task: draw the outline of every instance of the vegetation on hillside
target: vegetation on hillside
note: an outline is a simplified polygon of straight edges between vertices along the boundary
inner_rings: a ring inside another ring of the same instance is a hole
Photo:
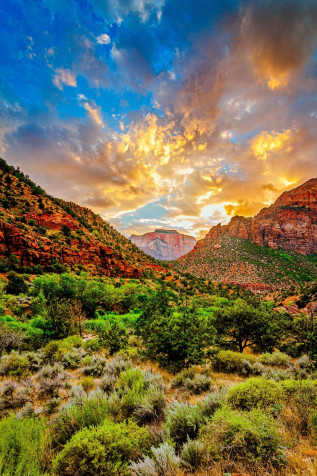
[[[317,278],[317,258],[316,254],[304,255],[281,249],[276,250],[266,247],[258,246],[246,240],[228,235],[224,235],[217,239],[213,239],[209,244],[195,248],[195,251],[173,262],[173,266],[180,272],[187,273],[217,282],[265,283],[275,288],[283,287],[306,282],[314,282]]]
[[[274,310],[278,302],[265,300],[241,288],[230,285],[217,285],[188,276],[165,275],[165,279],[157,278],[141,280],[90,276],[86,273],[70,273],[34,275],[10,272],[0,280],[0,432],[0,474],[7,475],[125,475],[146,476],[203,474],[218,475],[238,473],[261,475],[315,474],[317,430],[316,316],[304,314],[294,316]]]
[[[0,219],[9,224],[13,224],[19,228],[25,236],[30,235],[40,248],[54,243],[59,247],[65,246],[76,253],[82,248],[85,243],[99,243],[111,247],[118,256],[123,258],[126,263],[136,267],[150,263],[155,264],[157,260],[146,255],[129,240],[116,230],[107,222],[87,208],[48,195],[43,189],[32,182],[30,178],[19,169],[8,165],[4,160],[0,158]],[[2,259],[0,263],[0,270],[17,269],[19,262],[17,256],[11,255]],[[56,255],[56,263],[52,263],[51,270],[56,271],[60,269],[66,270],[67,266],[60,264]],[[58,218],[61,226],[51,226],[50,217],[54,220]],[[43,215],[47,220],[40,221]],[[39,265],[37,269],[43,269]]]

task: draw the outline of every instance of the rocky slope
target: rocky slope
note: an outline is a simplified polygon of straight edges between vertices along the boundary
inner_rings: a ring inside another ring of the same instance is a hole
[[[0,268],[16,266],[28,268],[40,265],[45,269],[55,270],[62,265],[77,269],[81,269],[110,276],[139,277],[146,271],[162,272],[162,268],[156,264],[154,260],[147,256],[116,230],[108,223],[88,209],[50,196],[33,182],[18,169],[9,166],[0,158]]]
[[[194,248],[196,241],[194,237],[180,233],[175,230],[162,230],[158,229],[153,232],[147,233],[143,235],[131,235],[129,239],[140,249],[149,255],[159,260],[166,260],[168,261],[176,259],[189,252]]]
[[[254,218],[234,217],[228,225],[218,225],[212,228],[203,240],[198,241],[193,251],[175,262],[175,266],[178,270],[209,278],[215,281],[223,281],[239,283],[264,283],[268,284],[291,283],[302,281],[311,281],[317,279],[317,179],[311,179],[302,185],[288,192],[284,192],[273,205],[262,210]]]
[[[215,239],[224,234],[227,234],[248,240],[260,246],[267,246],[273,249],[281,249],[291,250],[303,254],[317,253],[317,179],[315,178],[306,182],[302,185],[290,191],[283,193],[270,207],[262,209],[254,218],[246,218],[238,216],[233,217],[229,224],[223,226],[219,224],[211,229],[200,245],[207,241]]]

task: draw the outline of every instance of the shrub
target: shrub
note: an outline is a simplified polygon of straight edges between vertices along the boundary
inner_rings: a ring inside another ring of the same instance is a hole
[[[260,355],[259,360],[262,364],[281,367],[286,367],[290,365],[291,363],[291,357],[284,353],[277,351],[278,352],[268,353],[264,353]]]
[[[293,376],[291,369],[289,369],[285,370],[281,368],[277,368],[267,367],[263,373],[263,376],[268,379],[273,380],[276,382],[280,382],[289,378]]]
[[[163,412],[166,404],[166,400],[161,379],[154,374],[148,372],[144,373],[138,368],[128,367],[125,371],[121,373],[119,378],[115,385],[115,391],[109,398],[110,411],[118,418],[128,418],[132,416],[136,418],[139,423],[144,424],[159,418]]]
[[[314,362],[306,355],[302,355],[297,361],[294,366],[295,370],[296,378],[301,379],[306,379],[310,377],[311,377],[314,367]]]
[[[204,420],[201,409],[196,405],[183,404],[176,402],[169,406],[164,429],[166,436],[174,441],[178,447],[182,444],[186,442],[188,438],[194,439],[198,434],[200,428]]]
[[[26,417],[22,420],[17,419],[13,415],[0,421],[0,474],[8,476],[23,476],[27,475],[38,476],[42,475],[42,471],[40,471],[40,462],[41,452],[43,444],[46,424],[44,420]]]
[[[39,386],[38,388],[39,394],[48,394],[52,397],[56,396],[57,398],[60,389],[67,387],[66,374],[63,367],[59,364],[54,364],[54,366],[47,365],[40,370],[37,375],[38,376]]]
[[[227,351],[222,351],[218,352],[214,358],[213,365],[214,370],[219,371],[217,372],[234,373],[245,374],[245,361],[249,362],[250,364],[254,364],[257,360],[255,356],[245,354],[231,351]]]
[[[61,402],[61,399],[58,397],[52,397],[47,400],[44,406],[44,408],[45,414],[49,415],[55,412],[59,406]]]
[[[9,282],[6,287],[5,289],[7,293],[7,294],[18,295],[21,293],[27,293],[28,291],[28,286],[23,277],[13,272],[11,273],[11,271],[8,275]]]
[[[128,465],[129,461],[137,458],[148,448],[149,436],[145,428],[139,428],[134,422],[122,423],[116,423],[106,420],[101,427],[95,428],[86,428],[76,433],[63,449],[53,462],[53,474],[56,475],[72,476],[76,474],[78,476],[94,476],[97,474],[104,474],[108,476],[115,475],[129,475]]]
[[[131,362],[123,357],[123,356],[119,354],[114,357],[111,361],[107,363],[105,370],[106,373],[111,376],[115,377],[116,379],[120,376],[121,372],[125,371],[130,365],[131,367]]]
[[[181,452],[181,458],[183,465],[191,470],[197,470],[201,466],[204,452],[204,445],[198,440],[189,440],[183,445]]]
[[[77,348],[75,348],[65,354],[64,355],[61,359],[61,362],[64,367],[74,369],[80,367],[81,363],[82,360],[85,354],[86,353],[82,350],[84,349]]]
[[[30,367],[30,362],[25,354],[20,354],[16,351],[12,351],[10,355],[5,355],[1,358],[0,365],[0,375],[5,375],[20,376],[24,374]]]
[[[85,392],[87,393],[92,390],[95,386],[94,378],[90,376],[86,376],[81,379],[79,383],[82,387]]]
[[[254,410],[248,414],[244,414],[226,407],[224,407],[216,412],[212,420],[203,430],[201,436],[201,440],[204,445],[207,456],[210,460],[221,459],[225,459],[230,464],[241,461],[244,466],[255,461],[259,461],[263,464],[278,466],[283,463],[285,458],[282,445],[285,443],[277,430],[275,422],[271,417],[259,410]]]
[[[317,411],[315,410],[310,416],[310,426],[313,431],[315,439],[316,439],[317,435]]]
[[[25,355],[25,356],[28,360],[30,364],[29,368],[31,372],[37,371],[42,367],[43,363],[43,361],[42,356],[40,352],[27,352]]]
[[[211,393],[207,394],[203,401],[200,403],[200,407],[202,412],[205,417],[209,418],[224,404],[226,399],[227,391],[224,387],[223,389],[217,390]]]
[[[300,423],[299,427],[300,431],[306,435],[308,433],[310,422],[310,418],[312,411],[316,408],[317,396],[317,381],[307,380],[298,381],[294,380],[285,380],[287,381],[281,382],[281,386],[284,388],[289,400],[289,404],[296,413],[297,413]]]
[[[297,360],[296,364],[299,368],[304,369],[310,371],[312,371],[314,367],[314,363],[307,355],[303,355]]]
[[[14,349],[19,349],[23,343],[26,337],[25,333],[20,329],[11,327],[10,323],[5,322],[0,324],[0,352],[9,352]],[[12,318],[13,322],[15,320]]]
[[[194,369],[186,369],[181,372],[173,379],[172,384],[172,388],[181,388],[197,395],[206,391],[210,390],[211,385],[212,381],[207,375],[201,373],[195,374]]]
[[[196,374],[195,377],[184,382],[184,386],[191,392],[198,395],[209,390],[210,390],[212,381],[211,382],[211,378],[203,374]]]
[[[83,370],[84,375],[90,375],[98,377],[102,375],[104,372],[105,367],[107,360],[95,354],[85,366]]]
[[[172,388],[179,388],[183,386],[186,381],[194,378],[195,372],[195,370],[192,366],[191,368],[182,370],[182,371],[177,374],[172,381],[172,385],[171,383]]]
[[[279,384],[271,380],[267,380],[263,378],[251,378],[245,382],[230,388],[228,395],[228,404],[233,408],[250,411],[255,408],[267,409],[274,406],[276,404],[283,403],[285,396]]]
[[[109,394],[114,388],[116,381],[117,380],[110,375],[106,374],[105,374],[100,381],[99,386],[99,387],[102,391],[107,393]]]
[[[126,347],[128,343],[128,333],[124,325],[120,323],[114,322],[113,323],[104,321],[102,326],[97,330],[99,339],[101,346],[109,350],[110,356],[118,352]]]
[[[60,410],[52,427],[52,439],[55,446],[63,445],[69,440],[74,433],[83,428],[101,425],[107,416],[108,412],[108,402],[100,392],[91,392],[88,397],[81,387],[76,388],[82,390],[78,393],[73,395],[72,400],[63,407]]]
[[[143,459],[137,462],[130,464],[129,468],[130,470],[130,474],[134,476],[157,476],[172,475],[176,474],[175,472],[179,469],[181,461],[179,457],[175,453],[174,447],[167,443],[163,443],[157,448],[151,447],[151,457],[143,457]]]
[[[15,383],[11,381],[7,381],[2,388],[1,396],[0,401],[0,412],[9,412],[7,411],[23,406],[27,402],[33,401],[30,397],[31,391],[31,387],[18,387]]]
[[[100,348],[100,343],[98,339],[90,339],[84,342],[83,341],[82,347],[88,352],[94,351],[98,351]]]

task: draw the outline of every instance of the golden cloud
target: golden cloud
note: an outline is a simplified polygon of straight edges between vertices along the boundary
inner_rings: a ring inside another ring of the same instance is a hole
[[[251,141],[251,148],[253,153],[255,157],[261,160],[265,160],[269,159],[274,152],[277,151],[283,150],[288,153],[292,151],[292,144],[294,132],[289,129],[279,133],[275,132],[270,132],[265,131],[255,137]]]

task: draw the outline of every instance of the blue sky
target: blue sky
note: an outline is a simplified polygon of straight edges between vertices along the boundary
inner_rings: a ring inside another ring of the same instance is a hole
[[[0,5],[1,42],[0,47],[0,155],[11,164],[19,166],[50,193],[92,208],[126,234],[146,232],[158,226],[176,229],[201,236],[215,223],[228,221],[233,214],[251,215],[270,203],[283,191],[316,175],[317,68],[316,55],[317,23],[317,2],[313,0],[252,1],[160,0],[32,0],[12,1]]]

